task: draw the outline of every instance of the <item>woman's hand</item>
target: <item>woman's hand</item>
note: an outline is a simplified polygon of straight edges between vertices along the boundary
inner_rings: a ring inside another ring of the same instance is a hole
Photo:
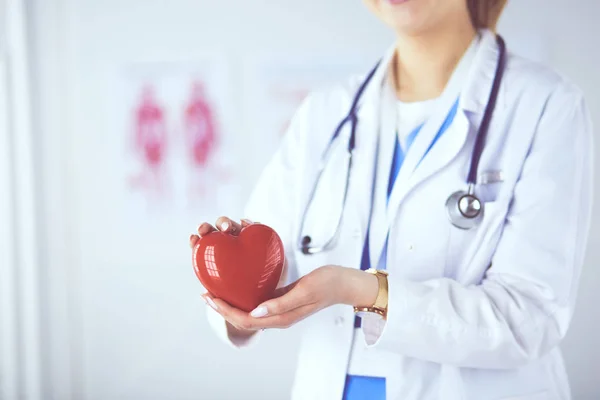
[[[361,306],[370,306],[375,302],[378,291],[378,282],[376,276],[354,269],[337,266],[324,266],[313,271],[292,284],[277,290],[275,298],[265,302],[259,306],[249,314],[233,307],[220,299],[213,298],[208,294],[204,295],[207,303],[223,316],[227,322],[240,331],[253,332],[257,330],[269,328],[287,328],[320,310],[335,304],[343,304]]]
[[[323,309],[335,304],[345,304],[355,306],[369,306],[374,303],[378,292],[378,282],[376,276],[355,269],[329,265],[317,269],[306,275],[290,285],[277,289],[274,298],[261,304],[254,310],[250,314],[231,306],[221,299],[213,298],[209,293],[205,293],[203,297],[209,306],[221,314],[228,323],[228,330],[231,336],[246,337],[251,335],[258,330],[269,328],[286,328]],[[237,236],[243,228],[253,223],[247,220],[242,220],[240,224],[226,217],[220,217],[216,222],[216,228],[205,222],[198,227],[198,234],[190,235],[190,246],[193,248],[201,237],[218,229]]]

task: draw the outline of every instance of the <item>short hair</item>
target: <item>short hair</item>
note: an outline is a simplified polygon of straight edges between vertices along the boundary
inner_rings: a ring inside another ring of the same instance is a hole
[[[473,26],[478,29],[481,28],[486,28],[494,30],[502,12],[508,0],[467,0],[467,4]]]

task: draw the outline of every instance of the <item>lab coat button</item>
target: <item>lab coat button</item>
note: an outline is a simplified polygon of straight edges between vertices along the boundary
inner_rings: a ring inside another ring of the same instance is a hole
[[[412,243],[408,245],[408,249],[409,251],[413,251],[414,250],[414,246]]]
[[[336,317],[335,321],[335,325],[338,326],[344,325],[343,324],[344,322],[344,318],[340,316],[341,317]]]

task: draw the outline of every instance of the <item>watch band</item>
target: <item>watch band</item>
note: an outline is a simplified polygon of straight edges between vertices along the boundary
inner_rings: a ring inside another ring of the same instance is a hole
[[[357,313],[373,313],[379,315],[385,319],[387,315],[388,301],[388,279],[387,281],[388,274],[386,271],[382,271],[371,268],[365,271],[376,276],[378,280],[379,290],[376,299],[374,303],[371,307],[354,307],[354,311]]]

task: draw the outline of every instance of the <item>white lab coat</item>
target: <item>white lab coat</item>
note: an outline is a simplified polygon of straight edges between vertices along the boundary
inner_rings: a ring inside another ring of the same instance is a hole
[[[437,131],[423,130],[412,145],[392,192],[386,217],[373,220],[374,231],[389,223],[390,229],[387,265],[389,273],[389,302],[387,323],[372,348],[391,356],[382,358],[398,371],[387,399],[417,400],[570,399],[569,385],[559,346],[567,331],[575,304],[591,216],[593,158],[592,127],[582,91],[550,69],[509,53],[507,65],[479,171],[502,171],[503,182],[477,186],[477,193],[484,203],[485,214],[481,225],[471,230],[459,230],[450,224],[445,207],[446,198],[456,190],[464,189],[475,137],[490,91],[499,52],[493,33],[484,31],[461,97],[456,119],[419,165],[419,161]],[[361,102],[355,154],[348,199],[337,247],[328,252],[307,257],[296,249],[299,223],[323,153],[337,124],[346,115],[361,79],[355,79],[346,85],[312,94],[299,109],[277,153],[262,174],[247,208],[247,217],[274,227],[283,239],[288,256],[290,281],[323,265],[332,264],[359,268],[369,213],[376,138],[380,128],[381,85],[370,83]],[[305,326],[292,396],[296,400],[336,400],[342,397],[354,332],[352,307],[338,305],[323,310],[303,322]],[[321,189],[328,196],[333,196],[344,176],[326,177]],[[227,340],[224,322],[215,312],[208,313],[212,326]],[[393,51],[387,53],[372,82],[382,82]],[[330,211],[317,204],[312,211],[326,219]],[[233,342],[237,348],[249,343]]]

